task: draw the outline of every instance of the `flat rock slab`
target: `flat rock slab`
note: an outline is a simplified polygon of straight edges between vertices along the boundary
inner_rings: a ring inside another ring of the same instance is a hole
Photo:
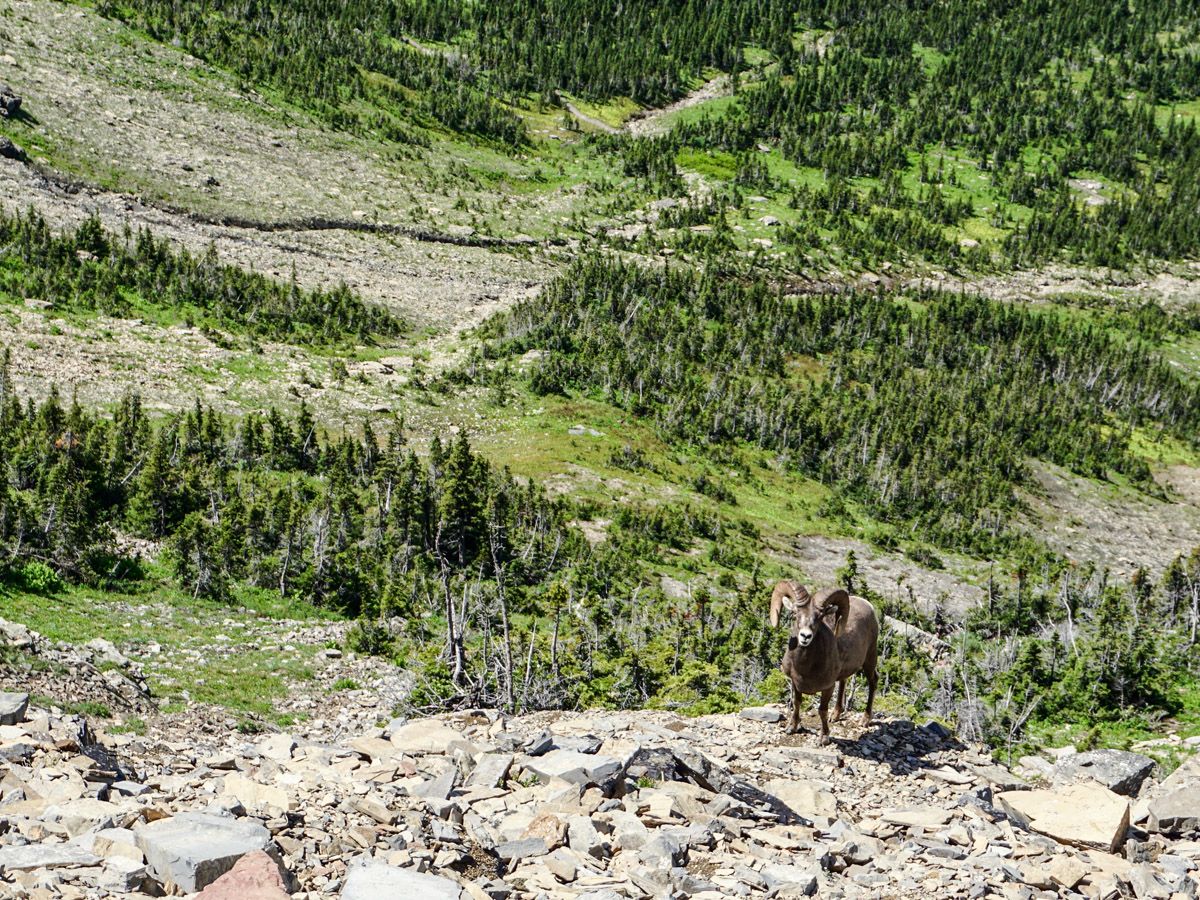
[[[28,844],[30,845],[0,848],[0,871],[19,871],[43,868],[52,868],[97,865],[100,861],[96,856],[73,844]]]
[[[838,807],[836,798],[832,793],[809,781],[782,778],[772,780],[765,785],[765,790],[776,797],[797,815],[810,819],[816,816],[836,818]]]
[[[978,776],[1000,791],[1008,791],[1023,790],[1029,788],[1029,783],[1005,767],[991,764],[975,764],[968,767]]]
[[[230,870],[203,889],[195,900],[289,900],[278,864],[264,851],[255,851],[242,857]]]
[[[1088,781],[1052,790],[1010,791],[996,795],[997,805],[1024,828],[1046,835],[1061,843],[1113,853],[1124,844],[1130,821],[1130,806],[1128,800],[1097,783]]]
[[[408,753],[435,754],[445,754],[451,743],[466,740],[462,733],[437,720],[422,719],[406,723],[393,730],[390,737],[391,743],[400,750]]]
[[[740,717],[748,720],[769,723],[777,723],[783,721],[783,713],[777,709],[770,707],[748,707],[741,710],[739,714]]]
[[[881,817],[883,821],[893,824],[926,828],[938,828],[947,824],[952,816],[952,811],[927,807],[919,808],[885,811]]]
[[[1117,750],[1098,750],[1068,755],[1062,758],[1055,767],[1055,781],[1069,782],[1085,779],[1096,781],[1115,793],[1127,796],[1135,796],[1142,784],[1154,769],[1156,764],[1154,760],[1141,754]]]
[[[569,750],[557,749],[538,757],[528,758],[522,762],[523,768],[547,782],[554,778],[559,778],[573,783],[603,783],[619,775],[623,768],[620,761],[612,757]]]
[[[29,702],[29,693],[0,692],[0,725],[15,725],[23,721]]]
[[[238,773],[232,773],[224,777],[222,796],[234,798],[244,805],[250,811],[264,811],[270,813],[287,811],[294,805],[290,801],[287,791],[277,786],[260,784]]]
[[[497,788],[504,784],[514,760],[514,755],[507,753],[484,753],[479,759],[466,782],[467,788]]]
[[[450,879],[396,867],[377,862],[368,862],[350,867],[340,897],[344,900],[461,900],[463,892],[460,886]]]
[[[139,827],[136,831],[137,843],[159,880],[172,882],[187,892],[199,891],[233,868],[239,859],[251,852],[268,849],[272,839],[266,828],[255,822],[200,813],[186,812]]]
[[[123,819],[125,814],[121,807],[108,802],[86,797],[49,806],[42,815],[44,821],[60,824],[64,827],[70,837],[75,837],[94,829],[108,829]]]

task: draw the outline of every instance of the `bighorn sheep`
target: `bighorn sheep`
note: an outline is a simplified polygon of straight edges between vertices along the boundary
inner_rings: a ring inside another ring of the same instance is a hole
[[[828,706],[836,684],[839,688],[834,720],[843,714],[846,681],[855,673],[864,673],[868,684],[868,694],[863,724],[870,722],[877,681],[876,669],[879,627],[875,610],[868,601],[839,588],[824,589],[813,597],[803,585],[784,579],[775,588],[771,599],[770,618],[772,627],[777,627],[781,605],[793,614],[793,622],[787,648],[780,667],[789,679],[792,703],[791,719],[786,733],[793,734],[799,731],[800,700],[803,693],[818,693],[823,742],[829,742]]]

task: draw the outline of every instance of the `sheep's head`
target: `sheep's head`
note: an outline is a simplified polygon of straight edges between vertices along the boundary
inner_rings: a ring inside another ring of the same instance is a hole
[[[777,626],[780,608],[785,608],[792,614],[793,620],[788,646],[789,650],[808,647],[813,641],[819,628],[823,625],[830,627],[836,635],[849,610],[849,595],[845,590],[838,588],[826,588],[813,597],[804,586],[789,580],[783,580],[777,585],[772,595],[770,620],[773,627]]]

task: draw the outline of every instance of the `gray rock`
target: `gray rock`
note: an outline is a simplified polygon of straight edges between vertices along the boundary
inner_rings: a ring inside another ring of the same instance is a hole
[[[666,833],[660,829],[658,833],[642,847],[638,853],[639,860],[648,866],[664,869],[686,864],[688,845],[687,839],[676,834]]]
[[[786,888],[790,895],[812,896],[817,892],[818,880],[815,874],[799,867],[770,863],[762,867],[761,874],[766,881],[770,891],[780,891]]]
[[[199,891],[233,867],[242,856],[255,850],[266,850],[271,844],[271,834],[257,822],[220,817],[203,813],[186,812],[141,826],[135,831],[138,844],[159,881],[171,881],[187,892]]]
[[[84,797],[48,807],[42,815],[44,821],[62,825],[72,838],[91,830],[112,828],[123,815],[121,808],[114,804],[88,797]]]
[[[115,782],[111,786],[112,789],[122,796],[133,797],[140,796],[147,793],[151,790],[148,786],[134,781],[123,780]]]
[[[85,649],[91,652],[97,665],[105,664],[118,666],[123,668],[131,666],[131,661],[123,654],[117,648],[111,641],[98,637],[84,645]]]
[[[0,135],[0,157],[9,159],[18,160],[24,159],[25,155],[23,150],[6,137]]]
[[[400,897],[409,900],[460,900],[464,892],[457,883],[447,878],[392,866],[380,862],[371,861],[355,865],[349,869],[340,895],[343,900],[395,900]]]
[[[413,796],[439,800],[447,800],[457,784],[458,774],[458,769],[448,769],[441,774],[420,784],[410,791]]]
[[[593,735],[581,735],[577,736],[561,736],[554,738],[554,746],[559,749],[570,750],[586,754],[594,754],[599,751],[603,743],[602,739]]]
[[[23,721],[29,702],[29,694],[24,693],[0,692],[0,725],[15,725]]]
[[[480,758],[476,766],[466,781],[466,786],[470,788],[496,788],[504,784],[514,760],[513,755],[508,753],[485,753]]]
[[[102,873],[97,879],[97,885],[107,891],[124,894],[142,890],[146,883],[151,880],[149,867],[127,858],[117,857],[106,861]]]
[[[1138,900],[1168,900],[1172,894],[1170,887],[1159,878],[1152,865],[1147,863],[1141,863],[1130,870],[1128,880]]]
[[[610,853],[610,846],[601,835],[590,817],[581,815],[569,817],[567,822],[568,830],[568,844],[572,850],[585,856],[589,856],[596,859],[605,859]]]
[[[529,756],[534,757],[540,756],[546,754],[554,748],[554,740],[552,735],[547,731],[542,731],[540,734],[528,741],[524,748],[525,753]]]
[[[649,831],[639,817],[624,810],[618,809],[602,814],[612,831],[612,839],[615,846],[623,851],[637,850],[643,847],[650,839]]]
[[[545,840],[539,837],[535,837],[501,843],[496,846],[495,851],[496,855],[502,859],[509,860],[543,856],[550,852]]]
[[[557,749],[540,756],[525,760],[522,765],[528,771],[534,774],[544,781],[549,781],[553,778],[559,778],[574,783],[592,783],[602,785],[618,777],[623,771],[622,763],[615,758],[599,755],[582,753],[577,751]]]
[[[22,98],[16,94],[9,85],[0,85],[0,116],[6,117],[15,116],[18,112],[22,102]]]
[[[72,844],[60,844],[37,843],[24,846],[0,847],[0,871],[20,871],[44,868],[53,868],[97,865],[100,861],[96,856],[79,846]]]
[[[1149,827],[1151,831],[1174,835],[1180,835],[1193,832],[1200,832],[1200,785],[1178,789],[1152,800],[1149,805]]]
[[[748,720],[769,723],[777,723],[783,720],[783,713],[776,709],[771,707],[748,707],[741,710],[739,714],[740,717]]]
[[[297,746],[297,742],[290,734],[282,733],[269,736],[258,742],[256,748],[261,755],[276,762],[283,763],[289,760]]]
[[[1127,796],[1135,796],[1156,765],[1154,760],[1144,755],[1125,751],[1104,749],[1069,755],[1061,759],[1055,767],[1055,780],[1065,782],[1087,778],[1098,782],[1115,793]]]
[[[1189,832],[1200,832],[1200,754],[1189,757],[1155,789],[1149,807],[1149,825],[1151,830],[1169,834],[1181,834]]]
[[[1003,766],[988,764],[976,764],[968,766],[976,775],[986,781],[999,792],[1030,789],[1029,783]]]

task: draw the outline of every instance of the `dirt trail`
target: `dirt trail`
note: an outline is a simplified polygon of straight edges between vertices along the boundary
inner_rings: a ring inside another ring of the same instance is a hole
[[[559,101],[568,112],[574,117],[581,122],[589,125],[607,134],[614,135],[622,133],[622,129],[615,127],[600,119],[589,115],[583,112],[571,102],[560,95],[558,97]]]

